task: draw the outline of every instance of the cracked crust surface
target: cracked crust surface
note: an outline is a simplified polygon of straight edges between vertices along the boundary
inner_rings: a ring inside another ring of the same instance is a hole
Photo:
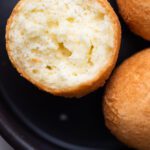
[[[115,136],[123,142],[129,146],[138,149],[142,150],[146,150],[150,149],[150,58],[150,47],[136,54],[128,59],[115,71],[108,84],[106,90],[104,97],[104,102],[103,104],[104,108],[104,112],[106,125]]]
[[[150,41],[150,0],[118,0],[117,1],[120,13],[124,20],[127,24],[131,30],[132,31],[136,34],[149,41]]]

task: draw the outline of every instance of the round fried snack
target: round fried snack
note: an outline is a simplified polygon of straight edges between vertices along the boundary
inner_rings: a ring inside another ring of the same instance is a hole
[[[140,52],[128,59],[115,71],[108,84],[106,90],[104,97],[104,113],[106,125],[115,136],[120,140],[129,146],[141,150],[150,150],[150,48],[147,49]]]
[[[120,13],[122,16],[124,20],[127,24],[131,30],[132,31],[136,34],[140,36],[145,39],[150,41],[150,0],[117,0],[118,5]]]
[[[9,57],[12,63],[21,75],[41,89],[55,95],[69,97],[81,97],[91,92],[104,85],[105,81],[109,76],[116,63],[117,58],[120,45],[121,31],[120,25],[117,17],[109,3],[105,0],[39,0],[20,0],[9,19],[7,24],[6,35],[6,44]]]

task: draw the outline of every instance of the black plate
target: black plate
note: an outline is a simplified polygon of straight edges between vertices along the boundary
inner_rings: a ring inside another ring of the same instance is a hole
[[[44,141],[48,143],[56,145],[60,147],[60,149],[79,150],[119,150],[127,149],[124,145],[117,140],[105,127],[104,122],[101,103],[102,103],[102,98],[104,87],[95,92],[87,96],[80,99],[70,99],[70,100],[58,97],[55,97],[39,90],[21,77],[12,66],[9,61],[6,53],[5,46],[5,28],[6,22],[17,0],[0,0],[0,40],[1,45],[0,64],[0,90],[5,100],[14,114],[23,122],[22,128],[22,132],[27,132],[27,128],[32,132],[41,143]],[[118,63],[119,64],[126,58],[144,48],[148,47],[149,43],[134,35],[129,31],[121,19],[123,31],[123,38]],[[111,3],[116,10],[116,5],[115,0],[110,0]],[[27,142],[28,146],[32,145],[32,139],[29,143],[26,138],[22,139]],[[22,140],[21,142],[19,140],[15,139],[17,143],[24,145]],[[18,132],[11,130],[12,134],[15,132],[16,136],[21,136],[16,134]],[[8,124],[8,128],[12,129],[12,125]],[[42,149],[46,150],[46,148]]]

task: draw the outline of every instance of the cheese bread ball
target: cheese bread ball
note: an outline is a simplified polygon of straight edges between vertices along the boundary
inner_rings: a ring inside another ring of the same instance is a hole
[[[140,36],[145,39],[150,41],[150,0],[117,0],[118,5],[120,13],[122,16],[124,20],[127,24],[131,30],[132,31],[136,34]]]
[[[115,136],[120,140],[129,146],[141,150],[150,150],[150,48],[147,49],[140,52],[128,59],[115,71],[108,84],[106,90],[104,98],[104,113],[105,117],[106,125]]]
[[[8,20],[6,32],[6,46],[9,57],[12,63],[21,75],[41,89],[55,95],[69,97],[81,97],[91,92],[104,85],[105,81],[109,76],[116,62],[120,45],[120,37],[121,31],[119,22],[117,17],[110,5],[106,0],[20,0]]]

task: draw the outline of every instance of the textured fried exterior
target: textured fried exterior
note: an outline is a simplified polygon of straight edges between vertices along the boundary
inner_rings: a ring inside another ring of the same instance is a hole
[[[127,24],[131,30],[132,31],[136,34],[149,41],[150,41],[150,0],[118,0],[117,1],[120,13],[124,20]]]
[[[116,137],[129,146],[141,150],[150,150],[150,58],[150,48],[140,52],[126,60],[114,73],[109,82],[106,89],[103,106],[104,106],[104,113],[105,117],[106,125]]]

